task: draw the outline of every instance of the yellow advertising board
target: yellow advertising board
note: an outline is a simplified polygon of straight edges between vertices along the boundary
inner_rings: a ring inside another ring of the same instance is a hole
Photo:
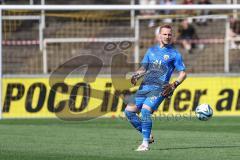
[[[59,117],[63,116],[70,117],[99,117],[103,116],[110,117],[115,116],[113,117],[123,116],[122,110],[123,111],[127,103],[125,99],[135,92],[138,87],[131,86],[129,82],[120,78],[96,78],[96,80],[88,83],[82,78],[69,78],[62,82],[58,82],[56,81],[50,82],[48,78],[3,78],[2,103],[2,114],[3,118],[24,118]],[[188,77],[185,82],[178,87],[171,98],[164,100],[155,114],[156,116],[173,115],[194,115],[194,110],[198,104],[206,103],[210,105],[214,112],[214,116],[225,116],[240,115],[240,77]]]

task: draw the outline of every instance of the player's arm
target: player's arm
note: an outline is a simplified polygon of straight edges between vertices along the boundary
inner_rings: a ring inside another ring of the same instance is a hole
[[[177,78],[176,82],[179,83],[178,86],[180,84],[186,79],[187,75],[185,71],[181,71],[180,70],[179,75]]]
[[[131,83],[134,85],[136,85],[137,82],[141,77],[145,75],[146,71],[145,67],[141,66],[132,76],[131,79]]]
[[[161,95],[165,97],[167,97],[171,96],[176,88],[186,79],[187,75],[185,71],[180,71],[178,76],[176,80],[177,81],[172,82],[174,83],[167,84],[163,86],[163,91]]]
[[[162,96],[167,97],[171,96],[176,88],[186,79],[187,75],[185,71],[185,69],[186,69],[182,59],[182,56],[179,54],[177,54],[174,62],[174,65],[179,72],[179,74],[176,81],[172,83],[167,84],[163,86],[163,90],[161,94]]]
[[[141,62],[141,67],[132,75],[131,82],[133,85],[136,85],[137,81],[146,74],[149,62],[149,56],[148,58],[149,48],[148,50],[144,56]]]

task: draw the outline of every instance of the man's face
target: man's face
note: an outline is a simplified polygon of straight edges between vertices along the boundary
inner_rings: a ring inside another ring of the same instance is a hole
[[[172,41],[172,30],[168,28],[162,28],[160,32],[159,37],[160,43],[164,44],[162,45],[167,45],[171,43]]]

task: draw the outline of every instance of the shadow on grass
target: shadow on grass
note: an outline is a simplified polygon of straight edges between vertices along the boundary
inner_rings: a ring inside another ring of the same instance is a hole
[[[233,144],[232,146],[230,145],[228,146],[198,146],[184,147],[177,147],[169,148],[165,148],[151,149],[154,150],[162,150],[160,151],[167,150],[181,150],[196,149],[212,149],[227,148],[240,148],[240,145],[234,146]]]

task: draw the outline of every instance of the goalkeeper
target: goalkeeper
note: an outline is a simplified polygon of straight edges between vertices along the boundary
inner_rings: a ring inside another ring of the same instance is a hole
[[[174,90],[185,80],[186,76],[185,70],[185,66],[183,62],[181,54],[172,46],[172,27],[169,25],[164,25],[159,28],[159,33],[157,33],[157,40],[159,44],[153,46],[148,49],[141,63],[141,67],[135,72],[131,79],[131,84],[136,85],[138,79],[144,76],[143,80],[137,92],[136,93],[133,101],[129,102],[125,110],[125,114],[128,120],[138,131],[142,133],[143,139],[142,144],[138,147],[136,151],[145,151],[149,150],[149,143],[154,142],[153,138],[151,134],[152,124],[151,114],[158,109],[158,107],[164,99],[164,98],[172,96]],[[179,73],[179,74],[175,82],[169,83],[170,78],[175,68]],[[142,117],[140,119],[137,114],[137,113],[141,112]]]

